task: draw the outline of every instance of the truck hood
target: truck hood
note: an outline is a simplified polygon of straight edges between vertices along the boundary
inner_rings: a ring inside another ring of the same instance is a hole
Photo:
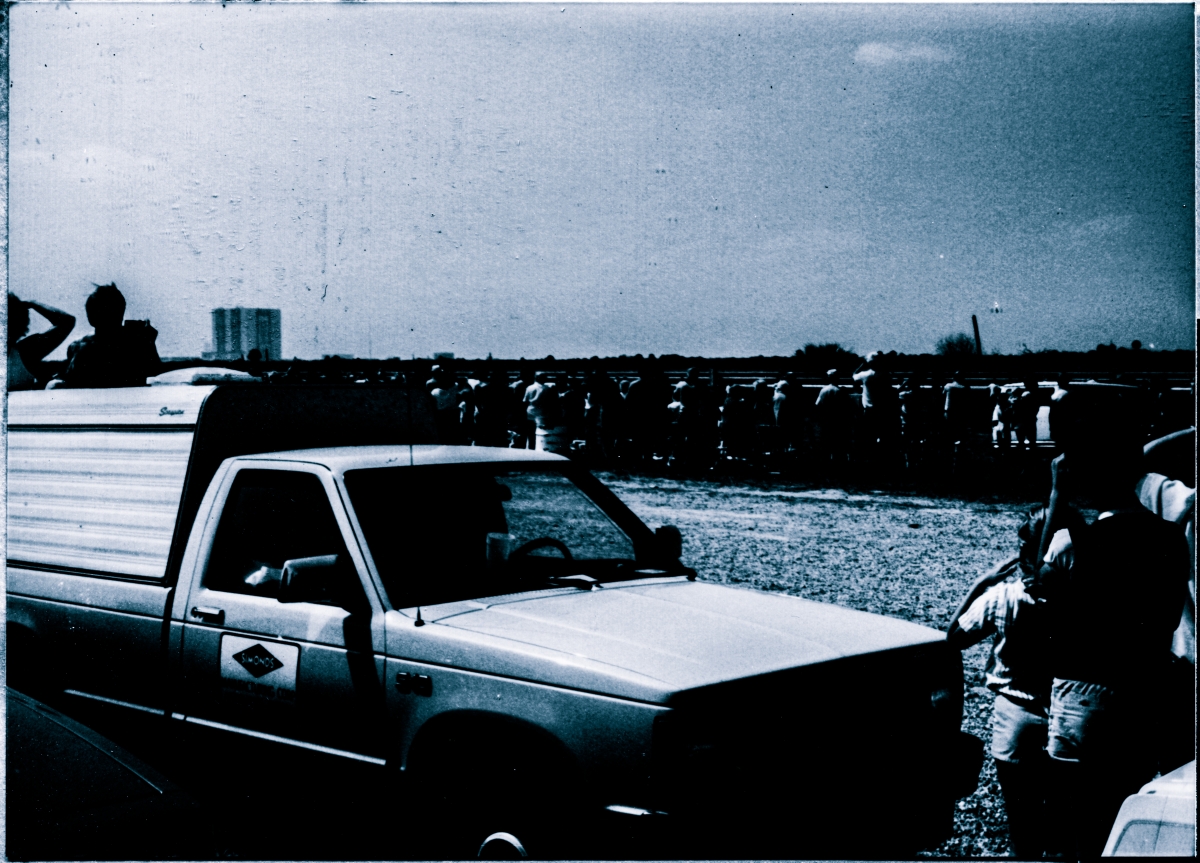
[[[426,610],[426,634],[447,649],[455,642],[472,648],[452,659],[456,662],[468,661],[476,669],[656,701],[673,692],[835,659],[944,640],[943,633],[908,622],[790,596],[695,582],[678,578],[612,583],[591,591],[547,591],[454,604]]]

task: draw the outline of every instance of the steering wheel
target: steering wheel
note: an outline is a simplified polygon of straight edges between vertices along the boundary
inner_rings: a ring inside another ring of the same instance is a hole
[[[561,552],[566,561],[572,561],[573,557],[568,547],[561,541],[552,537],[542,537],[527,542],[510,552],[508,557],[510,561],[516,558],[525,556],[536,550],[547,547],[552,547]]]

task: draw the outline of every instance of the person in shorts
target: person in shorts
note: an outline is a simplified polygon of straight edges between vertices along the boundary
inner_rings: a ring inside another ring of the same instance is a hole
[[[1051,688],[1047,750],[1051,763],[1049,814],[1062,833],[1060,844],[1066,855],[1086,860],[1100,855],[1122,801],[1155,776],[1157,765],[1156,727],[1166,703],[1172,641],[1187,590],[1188,550],[1182,528],[1146,510],[1134,490],[1143,471],[1141,445],[1130,429],[1117,429],[1105,442],[1076,440],[1076,448],[1055,459],[1048,530],[1052,537],[1041,568],[1025,578],[1030,595],[1048,600]],[[1080,498],[1101,513],[1091,524],[1064,528],[1057,514],[1063,500]]]
[[[994,758],[1007,813],[1012,851],[1020,859],[1038,859],[1047,849],[1045,798],[1048,764],[1046,752],[1050,679],[1047,661],[1046,603],[1029,596],[1019,576],[1034,571],[1046,512],[1041,506],[1029,513],[1019,530],[1020,557],[997,565],[978,579],[952,619],[947,636],[950,645],[964,650],[994,635],[993,648],[986,665],[986,686],[995,693],[990,754]],[[1063,520],[1069,525],[1083,524],[1076,514]]]

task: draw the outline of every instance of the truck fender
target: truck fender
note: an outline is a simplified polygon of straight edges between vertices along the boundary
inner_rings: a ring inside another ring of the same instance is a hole
[[[464,779],[472,775],[494,772],[552,773],[563,779],[578,771],[576,759],[563,742],[550,732],[527,721],[503,714],[477,710],[451,710],[432,717],[422,725],[415,736],[405,759],[405,773],[425,778],[449,774],[448,778]]]

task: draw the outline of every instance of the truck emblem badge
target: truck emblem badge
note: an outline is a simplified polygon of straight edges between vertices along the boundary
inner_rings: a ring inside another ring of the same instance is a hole
[[[234,659],[256,679],[283,667],[283,663],[279,660],[260,644],[256,644],[233,655]]]

